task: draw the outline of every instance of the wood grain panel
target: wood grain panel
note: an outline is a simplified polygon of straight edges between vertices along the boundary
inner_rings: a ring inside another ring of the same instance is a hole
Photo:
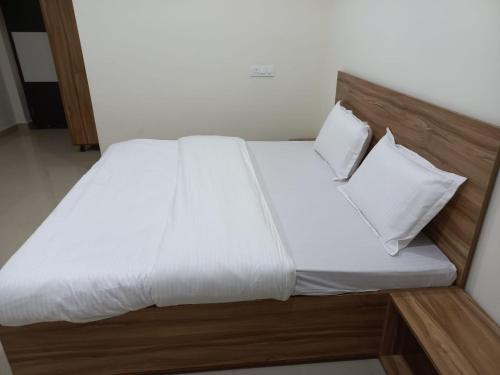
[[[397,142],[413,150],[441,169],[467,177],[468,181],[460,188],[456,195],[435,219],[424,230],[456,266],[458,270],[457,285],[464,286],[498,170],[500,146],[500,128],[460,115],[339,71],[338,78],[336,100],[340,100],[359,117],[369,123],[372,128],[374,135],[372,146],[383,136],[389,127],[394,134]]]
[[[0,327],[0,336],[15,375],[36,374],[144,374],[181,372],[344,359],[377,357],[388,298],[388,293],[369,293],[337,296],[313,297],[292,297],[287,303],[269,300],[222,304],[195,305],[161,308],[153,307],[106,320],[84,324],[58,323],[46,323],[20,327]]]
[[[40,0],[40,5],[49,39],[56,69],[65,113],[73,143],[80,145],[91,145],[98,144],[97,134],[87,78],[74,11],[72,0]]]
[[[436,374],[432,364],[418,343],[397,309],[391,300],[388,306],[386,319],[384,327],[380,351],[380,360],[387,374],[404,374],[408,373],[413,374],[422,374],[431,375]]]
[[[500,374],[500,328],[463,290],[456,288],[440,288],[426,290],[398,292],[392,293],[392,301],[426,354],[439,374],[465,374],[469,375],[478,374],[486,375],[491,374]]]

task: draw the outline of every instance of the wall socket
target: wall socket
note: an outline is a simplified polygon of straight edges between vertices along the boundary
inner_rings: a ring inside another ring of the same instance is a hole
[[[272,64],[268,64],[266,65],[252,65],[250,68],[250,77],[275,77],[275,66]]]

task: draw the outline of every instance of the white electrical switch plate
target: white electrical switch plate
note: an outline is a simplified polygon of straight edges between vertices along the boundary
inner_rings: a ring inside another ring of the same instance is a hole
[[[250,76],[253,77],[274,77],[275,75],[275,66],[273,65],[252,65],[250,69]]]

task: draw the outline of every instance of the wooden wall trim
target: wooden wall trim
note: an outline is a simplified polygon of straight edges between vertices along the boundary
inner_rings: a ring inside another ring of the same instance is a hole
[[[89,88],[77,25],[72,0],[39,0],[52,51],[67,122],[69,127],[73,143],[79,145],[91,145],[98,144],[98,140]]]
[[[342,72],[338,72],[338,78],[336,100],[340,100],[359,117],[369,123],[374,133],[372,146],[384,135],[388,126],[394,134],[397,142],[420,154],[439,168],[467,177],[468,179],[449,203],[424,230],[455,265],[458,270],[457,285],[463,287],[466,281],[485,215],[499,168],[500,152],[500,128],[485,123],[447,110]]]

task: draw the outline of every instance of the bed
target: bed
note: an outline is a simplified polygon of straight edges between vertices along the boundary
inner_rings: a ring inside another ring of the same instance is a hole
[[[441,168],[467,176],[469,180],[450,203],[400,257],[388,257],[371,232],[337,191],[327,166],[312,149],[312,142],[248,142],[249,154],[271,214],[295,265],[293,296],[285,302],[258,298],[250,301],[156,307],[145,291],[154,288],[146,274],[157,258],[153,250],[161,231],[154,227],[162,222],[163,203],[173,191],[178,142],[172,141],[133,141],[114,146],[78,184],[48,220],[59,220],[74,241],[74,249],[61,248],[53,259],[80,265],[63,276],[81,281],[90,272],[96,279],[89,278],[90,300],[105,308],[86,316],[69,312],[61,318],[42,311],[42,323],[28,320],[12,323],[29,324],[18,327],[0,327],[0,336],[14,373],[140,373],[161,373],[354,358],[369,358],[377,355],[386,307],[388,289],[464,285],[498,167],[500,136],[496,128],[433,106],[343,73],[338,74],[337,98],[373,127],[375,141],[379,139],[387,125],[394,132],[399,142],[416,151]],[[115,231],[120,242],[112,242],[116,252],[109,252],[103,260],[99,245],[95,247],[96,254],[76,256],[82,243],[98,244],[104,230]],[[26,293],[26,301],[34,300],[36,292],[45,299],[55,295],[57,288]],[[41,253],[40,259],[32,259],[32,274],[37,277],[37,265],[48,257]],[[77,225],[90,217],[94,218],[91,229]],[[340,221],[344,224],[341,231],[330,230],[331,224]],[[115,307],[116,292],[127,297]],[[103,291],[98,290],[103,280],[112,286]],[[95,197],[117,206],[99,205]],[[92,201],[87,202],[89,189],[96,193]],[[113,272],[101,265],[112,262]],[[161,161],[161,173],[154,169]],[[131,249],[140,247],[140,256]],[[76,324],[57,320],[85,322]],[[23,315],[17,310],[11,316]],[[53,287],[53,278],[46,284]],[[51,233],[41,233],[49,239]]]

